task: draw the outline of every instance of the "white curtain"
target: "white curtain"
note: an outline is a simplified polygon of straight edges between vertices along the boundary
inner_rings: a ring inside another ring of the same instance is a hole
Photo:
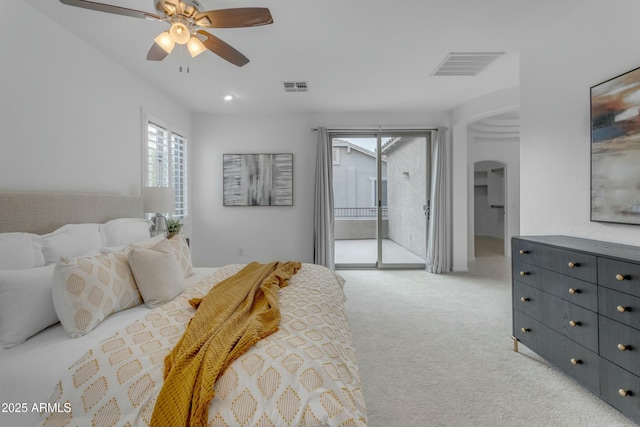
[[[335,266],[334,255],[334,206],[332,186],[332,148],[326,128],[320,127],[318,131],[316,166],[315,191],[314,204],[314,263],[325,266],[333,270]]]
[[[447,141],[447,128],[439,128],[434,134],[432,145],[432,173],[430,194],[431,208],[427,245],[426,270],[431,273],[445,273],[451,271],[451,240],[450,189],[449,181],[450,173],[450,152]]]

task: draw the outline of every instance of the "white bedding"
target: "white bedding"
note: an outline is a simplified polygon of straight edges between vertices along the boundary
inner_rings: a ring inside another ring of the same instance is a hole
[[[0,406],[0,427],[10,427],[33,426],[39,419],[39,413],[33,410],[33,405],[48,402],[52,394],[53,388],[67,369],[89,349],[146,314],[151,310],[144,305],[139,306],[113,314],[106,319],[92,332],[79,338],[71,339],[59,323],[52,326],[18,346],[7,350],[0,348]],[[192,286],[217,269],[212,268],[195,268],[195,274],[187,279],[187,287]],[[16,412],[24,407],[25,403],[27,408],[26,412]],[[15,408],[19,403],[19,409]]]
[[[366,416],[353,344],[342,302],[344,296],[339,277],[325,268],[303,263],[303,267],[291,280],[290,285],[280,291],[282,318],[280,330],[256,344],[250,351],[235,361],[215,385],[216,394],[210,408],[210,425],[302,425],[359,426],[366,425]],[[189,278],[187,290],[163,310],[163,306],[151,310],[143,305],[111,315],[93,331],[81,338],[70,339],[58,324],[14,348],[0,352],[0,403],[26,404],[26,413],[0,413],[0,426],[47,425],[59,425],[33,411],[33,404],[47,403],[55,387],[62,390],[55,401],[61,405],[70,404],[74,418],[68,425],[91,425],[96,423],[96,414],[103,408],[117,408],[108,425],[146,426],[161,383],[163,354],[169,353],[174,336],[163,340],[163,348],[149,357],[127,327],[135,323],[149,329],[154,322],[174,325],[183,330],[186,326],[185,314],[194,315],[186,302],[191,296],[200,296],[212,284],[238,271],[243,266],[235,265],[213,270],[196,269],[197,275]],[[119,376],[123,365],[119,361],[112,363],[113,351],[106,348],[116,332],[120,341],[134,353],[125,360],[141,366],[140,376],[123,379]],[[80,386],[75,386],[73,377],[88,360],[100,367]],[[153,379],[142,394],[136,384],[143,384],[144,377]],[[104,390],[97,398],[94,385],[104,383]],[[78,358],[86,354],[92,348],[87,359],[70,368]],[[131,390],[137,390],[136,402],[131,405]],[[96,401],[87,407],[84,399],[87,395]],[[59,412],[53,417],[61,421],[68,416]],[[15,412],[16,405],[5,408]]]

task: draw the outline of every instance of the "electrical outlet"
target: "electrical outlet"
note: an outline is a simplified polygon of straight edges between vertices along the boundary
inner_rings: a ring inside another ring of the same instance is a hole
[[[242,248],[238,248],[237,251],[237,255],[240,256],[244,256],[244,249]]]

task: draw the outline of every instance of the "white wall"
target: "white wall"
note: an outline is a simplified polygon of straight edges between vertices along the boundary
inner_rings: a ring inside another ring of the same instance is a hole
[[[576,10],[561,26],[547,29],[546,38],[535,41],[521,52],[521,234],[526,235],[549,234],[563,234],[637,245],[640,241],[640,227],[590,222],[590,87],[640,66],[640,54],[635,47],[640,39],[640,28],[637,24],[637,17],[640,13],[640,3],[634,0],[617,0],[608,2],[604,8],[602,1],[590,0]]]
[[[191,241],[193,261],[197,266],[219,266],[230,263],[263,262],[294,259],[308,262],[312,261],[313,201],[316,133],[311,131],[312,124],[308,117],[292,115],[213,115],[203,114],[194,116],[192,154],[193,231]],[[222,155],[233,153],[293,153],[293,207],[258,206],[254,207],[224,207],[222,200]],[[240,247],[243,251],[243,256],[237,255]]]
[[[26,3],[19,1],[6,3],[2,12],[7,16],[29,16],[29,31],[25,31],[20,19],[5,20],[0,28],[0,55],[7,60],[0,68],[0,87],[2,94],[0,121],[3,131],[0,159],[0,191],[38,191],[103,192],[138,195],[141,187],[141,109],[189,132],[192,144],[190,177],[192,216],[197,222],[186,229],[191,236],[194,259],[197,265],[216,265],[253,260],[292,259],[312,261],[312,237],[316,134],[309,129],[322,125],[332,128],[359,127],[368,129],[449,126],[447,113],[421,114],[415,113],[271,115],[191,115],[187,110],[144,82]],[[294,156],[294,207],[222,208],[222,154],[233,152],[275,152],[292,152]],[[237,256],[237,248],[244,248],[244,257]],[[15,34],[20,34],[21,40],[15,42]]]
[[[0,191],[36,191],[105,192],[139,196],[141,184],[141,108],[188,131],[190,127],[190,113],[94,49],[27,3],[20,1],[12,1],[3,3],[3,15],[12,19],[4,19],[0,31],[0,55],[3,59],[0,69],[0,88],[2,99],[0,103],[0,124],[3,134],[0,144]],[[28,26],[20,17],[28,17]]]
[[[138,195],[141,183],[141,108],[190,132],[192,144],[191,196],[193,217],[197,222],[191,230],[195,260],[201,265],[220,265],[230,262],[244,262],[251,259],[296,258],[306,261],[312,260],[312,222],[315,145],[316,135],[308,129],[321,125],[331,128],[420,128],[451,127],[452,120],[458,123],[474,115],[465,113],[475,109],[475,104],[456,109],[451,116],[446,112],[422,113],[383,113],[232,116],[191,115],[187,110],[147,84],[26,3],[19,1],[6,3],[2,12],[7,16],[29,16],[29,31],[25,31],[20,19],[6,19],[0,29],[4,42],[0,44],[0,54],[5,61],[0,69],[0,87],[2,94],[0,121],[3,131],[0,160],[0,191],[88,191]],[[221,203],[221,153],[283,151],[294,153],[294,206],[290,208],[222,208]],[[466,171],[463,166],[465,187],[453,197],[464,200],[463,210],[454,209],[464,220],[457,218],[454,228],[454,251],[464,251],[464,266],[457,269],[466,269],[467,236]],[[258,236],[258,225],[269,224],[267,231]],[[460,164],[456,163],[454,181],[459,177]],[[243,258],[236,255],[239,247],[245,249]],[[461,164],[467,164],[465,147]],[[20,34],[21,42],[15,42],[15,34]],[[292,229],[294,237],[284,237]]]
[[[306,262],[313,262],[313,206],[317,133],[310,131],[312,127],[324,126],[328,128],[368,128],[435,127],[448,125],[448,115],[443,113],[427,114],[286,114],[224,115],[200,114],[193,117],[192,159],[193,209],[192,255],[196,266],[218,266],[230,263],[242,263],[254,260],[264,262],[279,259],[294,259]],[[294,154],[294,205],[290,207],[223,207],[222,202],[222,155],[226,153],[263,153],[267,152],[289,152]],[[238,255],[238,248],[243,249],[243,256]]]

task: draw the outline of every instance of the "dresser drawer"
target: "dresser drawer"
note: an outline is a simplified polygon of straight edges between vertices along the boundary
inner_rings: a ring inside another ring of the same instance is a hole
[[[539,300],[538,317],[540,321],[550,327],[554,330],[578,343],[594,352],[598,352],[598,315],[593,312],[552,295],[540,292]]]
[[[601,359],[600,366],[600,395],[604,400],[624,414],[637,422],[640,422],[640,378],[606,360]]]
[[[533,318],[537,319],[539,318],[540,296],[540,291],[535,288],[519,282],[514,281],[513,286],[513,308],[522,312]]]
[[[536,266],[530,264],[514,261],[512,265],[512,276],[513,280],[525,283],[538,288],[538,270]]]
[[[598,285],[570,277],[541,268],[537,272],[537,286],[539,289],[583,307],[595,312],[598,312]]]
[[[536,264],[537,245],[533,243],[517,239],[512,239],[512,260],[518,262],[522,262],[534,265]]]
[[[562,353],[562,336],[548,327],[536,320],[524,314],[517,310],[514,310],[514,336],[523,344],[556,366],[560,366],[563,360]]]
[[[599,353],[602,357],[611,361],[636,375],[640,375],[640,331],[612,320],[600,315],[599,318],[599,335],[600,339],[599,348]]]
[[[536,256],[536,265],[543,268],[592,283],[596,283],[597,279],[597,262],[595,256],[579,252],[558,248],[541,245],[539,245]]]
[[[602,287],[599,290],[599,311],[602,315],[640,330],[640,298]]]
[[[563,338],[562,343],[562,362],[560,367],[579,382],[589,389],[592,393],[599,394],[600,390],[600,358],[597,354],[567,338]]]
[[[640,264],[621,261],[600,257],[598,260],[598,275],[599,285],[626,293],[640,297]]]

